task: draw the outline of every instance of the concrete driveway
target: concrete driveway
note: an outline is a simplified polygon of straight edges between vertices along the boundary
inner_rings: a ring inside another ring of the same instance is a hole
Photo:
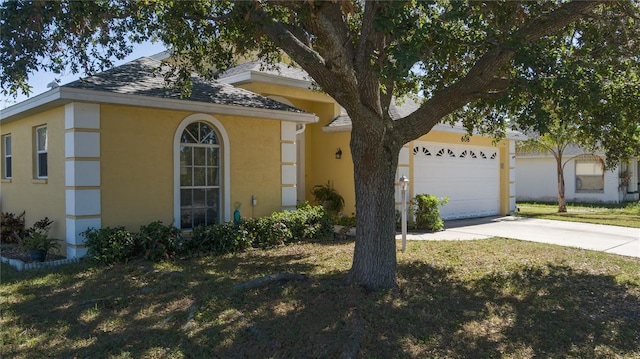
[[[490,217],[475,219],[445,221],[445,230],[433,233],[407,233],[407,240],[467,240],[488,238],[496,236],[529,241],[547,243],[600,251],[628,256],[640,257],[640,229],[605,225],[538,219],[508,216],[506,217]],[[401,234],[397,234],[395,239],[401,239]]]

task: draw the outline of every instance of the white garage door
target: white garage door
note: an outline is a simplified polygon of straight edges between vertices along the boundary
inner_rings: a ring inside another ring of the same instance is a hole
[[[440,197],[449,196],[449,203],[440,208],[442,219],[453,219],[479,217],[499,214],[499,152],[497,148],[465,145],[453,145],[425,142],[414,142],[413,154],[414,158],[414,194],[430,194]]]

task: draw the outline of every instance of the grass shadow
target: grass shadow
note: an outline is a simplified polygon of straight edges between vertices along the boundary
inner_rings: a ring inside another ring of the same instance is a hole
[[[244,358],[251,357],[340,357],[355,350],[361,358],[400,358],[423,357],[457,358],[478,357],[633,357],[639,355],[640,293],[637,274],[626,282],[606,273],[558,261],[518,262],[504,247],[519,253],[529,248],[529,257],[550,248],[535,244],[502,240],[491,242],[463,243],[420,243],[414,245],[431,254],[419,260],[400,259],[398,266],[401,290],[368,292],[353,287],[337,286],[331,280],[337,274],[346,275],[352,249],[350,244],[292,246],[288,248],[217,257],[206,257],[157,265],[141,262],[95,269],[82,265],[71,265],[62,272],[20,273],[20,277],[0,286],[2,317],[2,356],[18,358],[51,357],[145,357],[167,358],[204,357]],[[233,291],[235,285],[263,275],[286,271],[309,274],[309,280],[271,284],[237,293]],[[595,268],[610,263],[596,258],[615,258],[599,254],[588,263]],[[475,247],[483,249],[488,257],[471,262],[478,251]],[[558,255],[584,253],[576,250],[558,249]],[[500,264],[510,260],[517,265]],[[493,250],[501,254],[492,258]],[[337,264],[329,264],[337,256]]]

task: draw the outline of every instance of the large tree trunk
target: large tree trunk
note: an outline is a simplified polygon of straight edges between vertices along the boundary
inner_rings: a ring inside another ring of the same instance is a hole
[[[354,165],[357,222],[355,247],[352,267],[348,276],[348,281],[353,284],[360,285],[369,288],[397,288],[396,271],[395,210],[395,178],[399,152],[401,145],[395,144],[391,139],[384,137],[390,133],[384,130],[377,133],[369,128],[364,131],[358,131],[354,125],[351,141],[351,149]]]
[[[563,213],[567,212],[566,204],[565,199],[565,186],[563,169],[562,162],[562,158],[557,158],[557,169],[558,191],[558,213]]]

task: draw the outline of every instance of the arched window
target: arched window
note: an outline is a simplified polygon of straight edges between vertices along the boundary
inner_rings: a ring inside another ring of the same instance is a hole
[[[179,224],[181,229],[190,229],[202,225],[209,225],[222,222],[222,206],[223,194],[222,190],[223,176],[221,140],[216,128],[206,122],[198,121],[190,123],[185,127],[180,136],[179,151],[179,201],[180,205]]]

